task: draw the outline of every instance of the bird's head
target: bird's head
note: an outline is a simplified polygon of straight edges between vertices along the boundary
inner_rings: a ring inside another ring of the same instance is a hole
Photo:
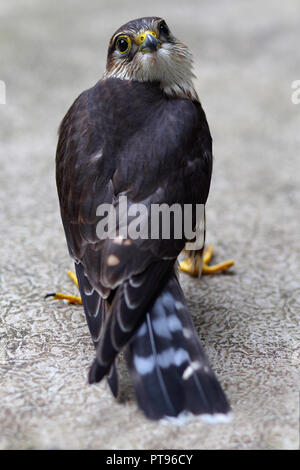
[[[159,82],[161,87],[167,95],[194,99],[198,99],[193,84],[192,57],[186,45],[174,37],[166,23],[162,18],[156,17],[146,17],[130,21],[119,28],[112,37],[109,45],[106,70],[104,76],[143,82]]]

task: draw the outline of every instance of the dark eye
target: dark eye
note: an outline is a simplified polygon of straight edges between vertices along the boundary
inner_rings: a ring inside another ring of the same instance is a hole
[[[166,21],[162,21],[159,25],[158,30],[159,28],[160,33],[164,34],[165,36],[169,36],[169,34],[170,32],[168,27],[166,23],[164,22]]]
[[[129,51],[131,44],[130,38],[126,36],[123,36],[118,38],[116,43],[116,47],[119,52],[123,54]]]

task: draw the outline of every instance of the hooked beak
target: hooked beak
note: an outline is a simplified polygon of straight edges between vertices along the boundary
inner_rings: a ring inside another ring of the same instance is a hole
[[[156,34],[152,31],[147,31],[140,34],[139,34],[138,38],[139,48],[138,50],[142,52],[142,53],[153,52],[157,50],[161,45],[161,41],[157,39]]]

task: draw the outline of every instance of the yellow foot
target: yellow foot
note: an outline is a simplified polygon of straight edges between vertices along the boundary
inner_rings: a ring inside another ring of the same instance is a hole
[[[210,266],[208,264],[211,260],[213,255],[214,249],[212,245],[207,245],[204,251],[203,260],[202,273],[205,274],[212,274],[224,271],[228,269],[232,266],[234,265],[234,260],[230,259],[218,264]]]
[[[77,277],[75,273],[71,270],[70,270],[68,271],[67,272],[67,273],[70,278],[75,284],[77,287],[78,289],[79,287]]]
[[[193,276],[198,276],[201,268],[202,274],[212,274],[224,271],[228,269],[234,265],[234,260],[228,260],[218,264],[210,266],[208,263],[211,261],[213,254],[214,250],[212,245],[207,245],[204,250],[203,259],[202,258],[201,252],[195,253],[194,256],[190,256],[185,260],[181,262],[179,266],[180,270],[189,274]]]
[[[56,293],[50,293],[45,296],[45,298],[52,297],[54,301],[55,300],[66,300],[70,303],[74,304],[82,304],[82,302],[81,297],[72,295],[64,294],[58,292]],[[68,275],[78,288],[78,281],[76,275],[73,271],[69,270],[67,273]]]
[[[188,257],[184,260],[179,263],[179,269],[184,272],[192,276],[197,277],[199,273],[201,267],[202,261],[201,256],[199,256],[196,253],[195,257]]]

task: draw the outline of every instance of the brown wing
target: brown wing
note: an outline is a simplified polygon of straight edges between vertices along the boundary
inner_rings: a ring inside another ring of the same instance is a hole
[[[140,239],[121,242],[109,239],[100,240],[97,234],[97,225],[101,219],[96,212],[100,204],[109,203],[118,208],[121,196],[127,196],[129,204],[140,202],[148,208],[154,203],[205,204],[209,190],[212,162],[211,139],[204,112],[199,104],[187,100],[169,99],[165,97],[157,84],[149,84],[110,79],[99,81],[92,89],[86,91],[76,100],[61,124],[57,152],[57,182],[62,218],[70,253],[88,281],[94,293],[111,303],[109,319],[105,322],[101,344],[97,355],[98,363],[103,363],[106,371],[117,353],[130,338],[145,314],[145,310],[169,275],[176,258],[184,246],[185,240]],[[102,306],[94,297],[89,303],[88,295],[82,281],[78,281],[87,316],[96,316],[95,305]],[[98,334],[100,329],[94,326],[93,330]]]

